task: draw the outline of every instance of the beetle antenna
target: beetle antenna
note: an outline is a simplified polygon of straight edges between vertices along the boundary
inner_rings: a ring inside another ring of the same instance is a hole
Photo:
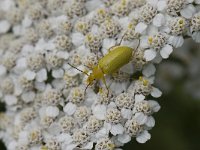
[[[67,64],[74,68],[88,76],[89,76],[87,73],[81,70],[74,66],[69,63]]]

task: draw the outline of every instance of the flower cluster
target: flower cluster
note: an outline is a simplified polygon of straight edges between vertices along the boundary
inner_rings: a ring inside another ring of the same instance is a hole
[[[200,19],[199,0],[84,0],[1,0],[0,7],[0,100],[6,104],[6,112],[0,113],[0,137],[4,142],[8,150],[72,150],[77,148],[82,149],[109,150],[118,149],[133,139],[140,143],[144,143],[152,137],[149,132],[155,124],[153,114],[159,111],[160,105],[153,99],[161,96],[161,91],[154,86],[155,65],[168,57],[172,53],[173,49],[182,46],[185,38],[190,37],[200,43]],[[129,63],[110,75],[106,75],[106,83],[109,88],[109,92],[105,87],[104,83],[100,81],[93,84],[85,91],[87,84],[87,76],[102,57],[108,53],[110,48],[119,43],[133,48],[132,59]]]

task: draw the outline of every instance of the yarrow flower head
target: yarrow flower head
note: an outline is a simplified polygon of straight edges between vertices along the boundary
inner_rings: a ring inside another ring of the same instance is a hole
[[[0,137],[4,142],[7,148],[11,150],[33,149],[48,150],[63,150],[84,149],[107,150],[116,150],[133,139],[140,143],[144,143],[152,137],[149,132],[155,125],[154,113],[159,112],[160,106],[155,100],[150,100],[161,96],[162,92],[153,85],[156,71],[155,63],[160,63],[163,59],[167,59],[175,48],[182,46],[184,39],[190,37],[196,42],[200,42],[200,23],[199,0],[91,0],[41,0],[33,1],[17,0],[0,0],[0,9],[0,101],[6,105],[6,111],[0,114]],[[122,53],[128,48],[129,53]]]

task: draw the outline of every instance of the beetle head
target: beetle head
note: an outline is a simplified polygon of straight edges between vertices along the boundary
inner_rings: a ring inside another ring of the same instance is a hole
[[[93,73],[91,73],[87,79],[88,84],[92,84],[92,83],[95,79],[95,77]]]
[[[97,66],[93,68],[92,72],[89,76],[87,80],[89,84],[90,83],[91,84],[94,80],[98,80],[102,78],[103,78],[104,75],[101,68]]]

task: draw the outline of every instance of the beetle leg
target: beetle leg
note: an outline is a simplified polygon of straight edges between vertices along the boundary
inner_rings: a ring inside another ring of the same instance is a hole
[[[119,44],[116,45],[121,45],[122,42],[124,37],[126,34],[125,32],[121,39],[119,43]]]
[[[122,37],[119,43],[109,48],[108,50],[110,53],[111,49],[112,49],[117,46],[120,46],[122,42],[124,37],[126,34],[126,32]]]
[[[140,37],[138,40],[138,44],[136,48],[134,54],[133,52],[133,57],[135,57],[135,53],[136,53],[139,47],[141,42]]]
[[[84,95],[86,95],[86,92],[91,83],[89,83],[86,87],[84,91]]]
[[[108,49],[108,52],[111,52],[111,48],[112,50],[115,46],[116,48],[116,45],[112,46]]]
[[[109,94],[109,87],[107,86],[105,77],[104,75],[102,79],[104,84],[105,85],[108,92],[107,95],[108,98]]]

